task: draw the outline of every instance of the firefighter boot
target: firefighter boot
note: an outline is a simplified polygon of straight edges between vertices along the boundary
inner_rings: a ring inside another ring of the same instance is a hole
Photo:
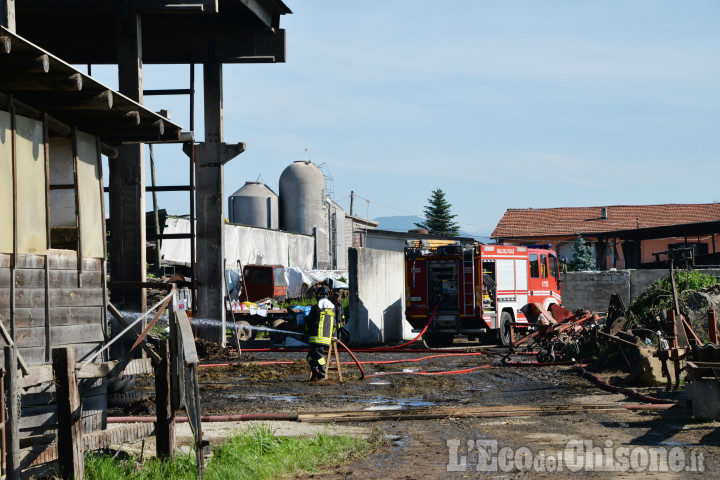
[[[320,365],[318,368],[319,373],[319,377],[318,380],[325,380],[326,378],[326,370],[325,365]]]

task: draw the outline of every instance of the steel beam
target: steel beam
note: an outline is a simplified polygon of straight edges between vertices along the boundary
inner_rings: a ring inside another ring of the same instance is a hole
[[[142,282],[146,281],[145,224],[145,176],[144,145],[140,144],[119,146],[117,158],[109,163],[110,208],[111,230],[110,255],[110,273],[112,281],[137,281]],[[119,92],[142,104],[143,79],[142,64],[142,38],[141,19],[139,14],[130,10],[126,4],[119,26],[120,34],[118,39],[119,75]],[[111,301],[123,309],[141,312],[146,310],[146,291],[142,289],[111,289]]]

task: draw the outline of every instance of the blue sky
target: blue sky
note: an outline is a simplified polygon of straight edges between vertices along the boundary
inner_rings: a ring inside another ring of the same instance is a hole
[[[356,200],[356,213],[370,217],[421,214],[431,190],[442,187],[463,230],[488,235],[507,208],[669,203],[703,203],[719,201],[720,151],[720,1],[598,1],[374,0],[355,1],[285,0],[294,13],[283,17],[280,25],[287,30],[287,63],[266,65],[228,65],[224,66],[225,141],[247,143],[247,151],[225,166],[225,196],[231,194],[248,180],[260,179],[276,191],[281,171],[294,160],[311,159],[333,177],[334,199],[348,210],[350,190],[371,202]],[[187,160],[176,145],[157,147],[157,170],[163,184],[187,183]],[[188,67],[145,66],[145,88],[187,88]],[[180,97],[146,97],[146,105],[154,109],[169,108],[176,122],[189,127],[187,99]],[[175,214],[187,213],[186,195],[160,194],[160,206]],[[92,73],[110,85],[116,85],[114,69],[94,67]],[[203,140],[201,95],[196,110],[197,139]]]

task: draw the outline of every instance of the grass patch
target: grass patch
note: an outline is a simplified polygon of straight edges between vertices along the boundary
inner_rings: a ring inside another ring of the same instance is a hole
[[[294,306],[312,306],[317,304],[317,299],[313,297],[308,297],[310,298],[294,299],[286,301],[280,303],[280,308],[289,309]],[[349,318],[349,305],[350,301],[348,296],[346,296],[341,299],[341,303],[346,320]]]
[[[279,304],[279,307],[285,309],[289,309],[295,306],[312,306],[317,304],[317,299],[314,297],[309,297],[305,298],[297,298],[284,301]]]
[[[320,434],[307,437],[278,437],[268,425],[260,425],[228,439],[214,449],[213,456],[206,464],[206,480],[235,479],[272,479],[307,472],[318,472],[322,466],[342,462],[351,457],[362,457],[370,452],[376,440],[366,440],[361,438]],[[156,480],[168,479],[175,480],[196,479],[195,456],[188,454],[181,454],[168,461],[153,458],[140,465],[133,460],[116,460],[109,456],[89,455],[86,459],[85,479],[90,480]]]

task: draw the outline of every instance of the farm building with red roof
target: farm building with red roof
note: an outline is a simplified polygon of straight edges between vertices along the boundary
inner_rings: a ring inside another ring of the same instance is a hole
[[[718,264],[715,253],[720,249],[718,234],[720,230],[720,203],[702,204],[623,205],[600,207],[575,207],[532,209],[508,209],[490,236],[499,243],[512,245],[549,244],[560,254],[571,259],[573,242],[580,235],[594,247],[596,263],[599,269],[622,268],[640,268],[657,262],[658,258],[653,253],[686,246],[693,248],[697,262]]]

